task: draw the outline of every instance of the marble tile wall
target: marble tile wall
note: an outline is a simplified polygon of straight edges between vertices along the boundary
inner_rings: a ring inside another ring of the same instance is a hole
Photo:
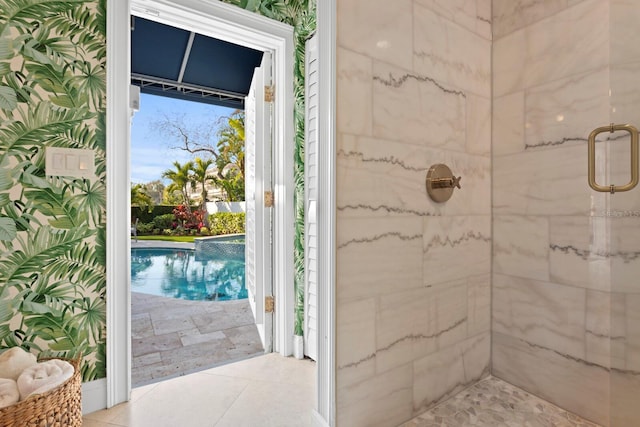
[[[397,426],[490,373],[491,185],[491,0],[342,0],[337,3],[337,247],[337,426]],[[435,163],[447,163],[463,180],[450,201],[440,205],[429,200],[425,188],[426,171]]]
[[[493,33],[494,37],[499,38],[545,18],[554,15],[570,6],[575,4],[583,0],[493,0]]]
[[[631,41],[640,39],[640,5],[632,0],[493,0],[494,43],[493,72],[493,255],[492,368],[493,374],[604,426],[640,425],[640,373],[638,364],[640,337],[637,333],[640,287],[640,226],[640,191],[610,195],[591,191],[586,180],[587,155],[586,140],[591,130],[610,122],[640,124],[640,48]],[[629,147],[623,136],[604,134],[597,148],[598,181],[620,183],[628,181]]]
[[[337,305],[337,425],[398,425],[488,374],[491,350],[493,374],[605,426],[640,425],[640,318],[639,275],[640,261],[640,191],[611,196],[592,192],[586,184],[586,139],[592,128],[612,122],[640,123],[640,55],[638,27],[640,8],[634,0],[493,0],[477,0],[346,0],[338,2]],[[627,179],[628,149],[623,137],[603,135],[598,146],[598,181],[621,182]],[[462,178],[463,188],[446,204],[432,203],[425,194],[424,177],[431,163],[448,163]]]

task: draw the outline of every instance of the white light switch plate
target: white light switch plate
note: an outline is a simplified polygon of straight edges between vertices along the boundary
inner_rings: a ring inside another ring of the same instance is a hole
[[[46,155],[45,174],[49,176],[60,176],[86,178],[94,175],[95,169],[95,154],[93,150],[85,149],[80,149],[53,147],[46,147],[45,152]]]

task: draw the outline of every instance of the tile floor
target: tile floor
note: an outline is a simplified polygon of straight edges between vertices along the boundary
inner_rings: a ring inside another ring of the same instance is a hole
[[[303,427],[311,425],[310,415],[315,403],[315,362],[282,357],[276,354],[270,354],[133,389],[131,402],[119,405],[113,408],[88,414],[84,418],[84,427],[239,427],[244,426]],[[427,412],[400,426],[406,427],[600,427],[592,423],[494,377],[488,377]]]
[[[148,384],[163,378],[175,377],[231,361],[239,360],[263,353],[263,349],[251,311],[248,300],[228,301],[188,301],[132,292],[132,382],[134,386]]]
[[[475,384],[448,400],[399,427],[462,427],[467,426],[484,427],[599,427],[598,425],[585,420],[552,404],[494,377],[489,377]]]
[[[247,303],[237,302],[217,304],[183,301],[132,293],[133,384],[148,383],[162,377],[185,375],[133,389],[131,402],[84,416],[84,427],[196,427],[247,426],[302,427],[311,425],[310,415],[315,401],[315,365],[312,361],[284,358],[276,354],[264,355],[187,375],[185,373],[227,360],[262,352],[250,311]],[[494,377],[488,377],[400,427],[523,427],[600,427],[592,423]]]
[[[83,426],[88,427],[249,427],[261,426],[286,427],[302,427],[311,425],[311,413],[315,403],[315,362],[286,358],[276,354],[269,354],[226,365],[134,389],[131,401],[109,409],[85,415]]]

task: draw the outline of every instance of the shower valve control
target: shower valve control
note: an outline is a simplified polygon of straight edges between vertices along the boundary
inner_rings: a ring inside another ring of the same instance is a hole
[[[461,190],[460,179],[462,178],[453,176],[450,178],[434,178],[430,181],[433,188],[452,188],[456,187]]]
[[[451,197],[455,188],[461,189],[460,181],[462,177],[457,177],[454,175],[449,167],[443,164],[435,164],[428,170],[426,178],[426,186],[427,192],[431,199],[438,203],[447,202]]]

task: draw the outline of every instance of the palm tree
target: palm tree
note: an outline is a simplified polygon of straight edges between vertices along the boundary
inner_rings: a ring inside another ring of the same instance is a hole
[[[201,186],[201,209],[206,210],[206,206],[207,198],[208,193],[206,187],[206,182],[214,177],[207,173],[208,170],[214,162],[212,158],[205,160],[197,157],[193,163],[191,171],[193,172],[192,177],[193,181]]]
[[[208,192],[206,186],[206,181],[213,179],[213,176],[207,174],[207,171],[214,162],[215,161],[211,158],[207,160],[202,160],[201,158],[197,157],[192,167],[193,177],[193,181],[201,186],[201,203],[200,208],[202,215],[202,219],[204,226],[209,227],[208,214],[206,205]]]
[[[240,172],[235,168],[227,168],[224,172],[223,178],[214,177],[214,182],[216,186],[223,190],[226,195],[226,201],[232,202],[243,201],[245,196],[244,180]]]
[[[192,172],[193,166],[193,162],[189,161],[182,165],[177,161],[172,162],[176,170],[168,169],[162,173],[162,177],[169,179],[172,181],[167,188],[168,191],[180,190],[185,208],[190,212],[190,207],[188,191],[188,187],[192,185],[193,179]]]
[[[235,111],[231,116],[227,118],[227,123],[218,133],[219,138],[217,146],[219,154],[215,161],[218,168],[219,178],[224,179],[222,172],[231,168],[237,170],[234,175],[239,173],[242,180],[244,181],[245,130],[244,121],[245,116],[243,111]]]
[[[238,110],[226,118],[226,124],[222,127],[218,133],[218,141],[217,148],[219,153],[215,160],[217,170],[217,174],[214,178],[214,183],[225,192],[227,201],[240,201],[244,199],[245,147],[245,143],[244,112]]]
[[[151,197],[147,194],[145,186],[142,184],[133,184],[131,187],[131,205],[140,207],[141,209],[146,208],[151,212],[153,205],[153,201]]]

